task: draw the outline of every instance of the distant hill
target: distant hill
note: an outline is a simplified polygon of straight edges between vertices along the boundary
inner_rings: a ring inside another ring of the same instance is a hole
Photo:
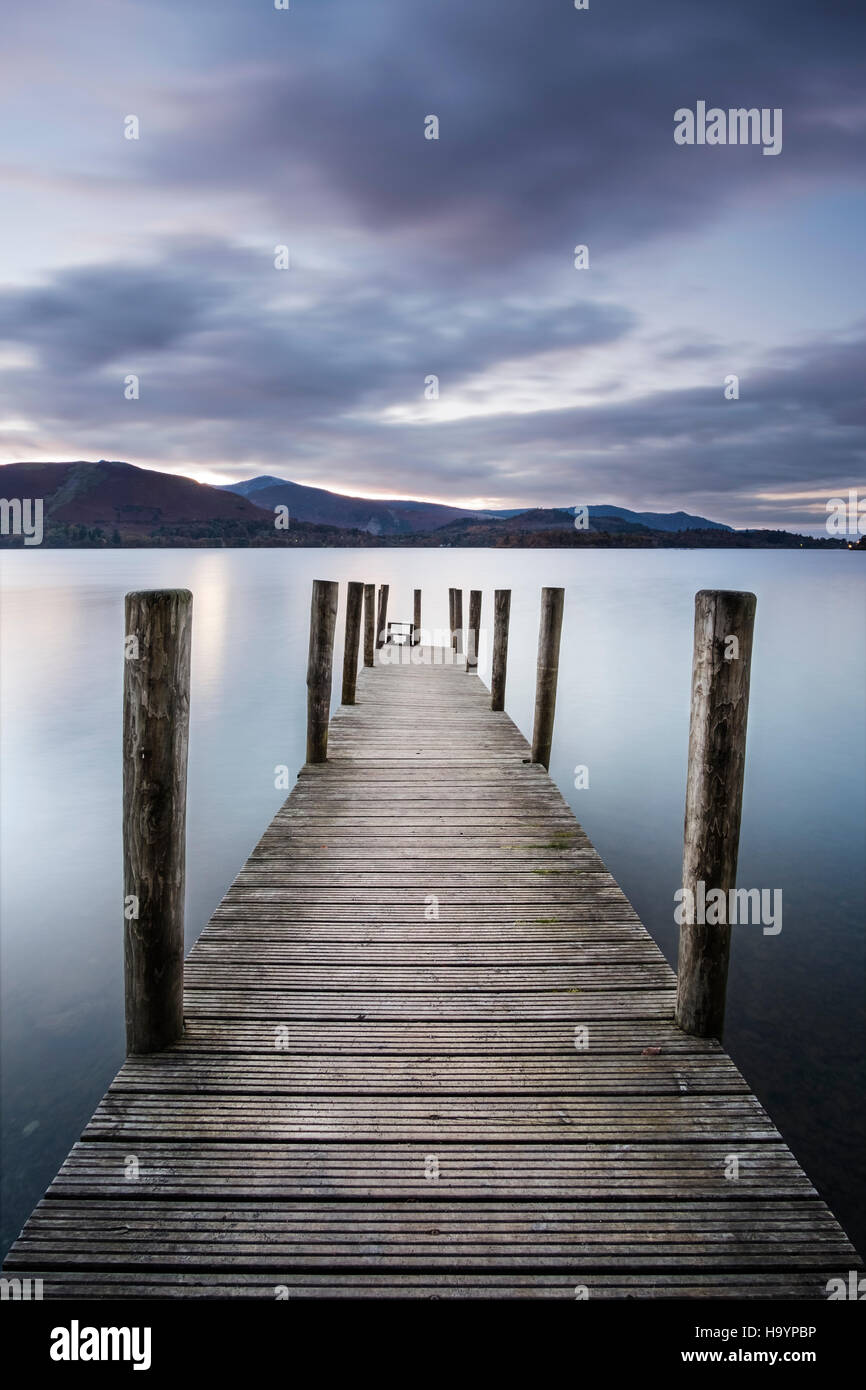
[[[512,520],[520,515],[525,529],[536,529],[541,525],[573,526],[573,510],[564,508],[476,510],[403,499],[362,499],[265,475],[222,486],[222,490],[234,492],[262,507],[271,509],[278,504],[287,505],[293,518],[312,523],[353,527],[383,536],[428,532],[454,521],[469,520]],[[693,529],[733,529],[716,522],[680,511],[672,513],[635,512],[608,504],[588,506],[590,522],[600,517],[608,518],[604,528],[609,534],[623,529],[617,523],[647,526],[653,530],[678,531]]]
[[[263,489],[283,485],[285,480],[269,475],[262,475],[234,484],[217,485],[220,491],[231,491],[246,497],[250,497]]]
[[[547,512],[527,512],[504,522],[465,519],[452,523],[433,532],[407,539],[397,538],[389,543],[419,546],[439,546],[526,549],[559,548],[677,548],[681,549],[806,548],[845,549],[845,542],[836,539],[798,535],[782,531],[756,530],[737,531],[726,527],[691,528],[681,531],[657,530],[616,517],[590,517],[589,528],[578,530],[571,525],[551,521]]]
[[[680,532],[690,530],[734,530],[727,525],[699,516],[680,511],[671,513],[639,512],[609,504],[590,504],[587,508],[592,529],[602,529],[611,534],[621,529],[617,523],[622,523],[623,529],[643,526],[655,531]],[[549,525],[574,526],[574,507],[569,508],[513,509],[490,512],[489,516],[511,520],[519,517],[523,519],[534,517],[536,526],[542,516],[547,516]]]
[[[526,510],[510,517],[492,523],[493,531],[499,528],[511,534],[518,530],[523,533],[554,532],[565,537],[566,544],[571,533],[584,534],[588,532],[625,535],[638,533],[651,534],[653,529],[641,522],[629,518],[634,515],[618,508],[619,515],[606,514],[601,508],[589,506],[588,528],[575,528],[575,516],[571,510],[543,508]],[[463,517],[446,529],[451,530],[454,525],[477,526],[485,520]]]
[[[259,508],[242,497],[197,482],[186,477],[139,468],[123,461],[15,463],[0,467],[0,497],[42,498],[46,539],[50,543],[86,544],[102,535],[108,542],[137,544],[164,533],[169,538],[188,533],[196,527],[202,536],[243,536],[255,542],[259,535],[269,542],[274,528]]]
[[[140,468],[125,462],[100,460],[96,462],[8,464],[0,468],[0,492],[4,496],[39,496],[44,499],[46,512],[55,521],[109,525],[153,525],[157,523],[237,518],[261,520],[256,508],[244,499],[177,474],[168,474]]]
[[[292,519],[311,523],[354,528],[381,536],[408,535],[432,530],[451,521],[465,517],[488,518],[495,514],[409,499],[386,500],[358,498],[284,480],[263,476],[224,486],[221,490],[238,494],[271,511],[278,505],[288,505]]]
[[[671,513],[637,512],[611,505],[590,505],[589,510],[590,520],[601,518],[615,518],[646,526],[655,531],[719,530],[732,531],[733,527],[698,516],[679,511]]]

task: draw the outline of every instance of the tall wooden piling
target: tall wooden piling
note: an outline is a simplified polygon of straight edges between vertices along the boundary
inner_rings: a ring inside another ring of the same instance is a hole
[[[364,584],[364,666],[371,669],[375,663],[375,584]]]
[[[127,1053],[136,1054],[156,1052],[175,1042],[183,1033],[183,986],[186,794],[189,717],[192,596],[188,590],[130,592],[125,599],[125,637],[123,740],[123,828],[125,1004]]]
[[[389,585],[385,584],[380,586],[376,638],[376,650],[380,649],[385,643],[387,639],[387,614],[389,590]]]
[[[727,910],[730,889],[735,886],[742,804],[751,661],[756,595],[737,591],[701,591],[696,594],[690,730],[684,831],[682,923],[680,927],[676,1021],[685,1032],[702,1037],[722,1037],[730,946],[730,922],[725,909],[723,921],[711,925],[696,920],[709,892],[721,889]]]
[[[532,747],[532,760],[549,769],[553,733],[558,673],[558,665],[564,601],[564,588],[543,588],[542,595],[537,661],[536,693]]]
[[[455,587],[454,591],[453,650],[458,654],[463,654],[463,590]]]
[[[332,678],[333,649],[338,599],[338,584],[333,581],[314,580],[312,592],[307,680],[307,735],[306,760],[308,764],[326,762]]]
[[[364,589],[364,585],[360,582],[350,581],[348,585],[341,700],[343,705],[351,705],[355,703],[355,697]]]
[[[413,645],[420,643],[421,624],[422,620],[421,609],[422,590],[415,588],[414,593],[413,618]]]
[[[469,620],[467,636],[467,648],[466,671],[477,672],[481,623],[482,591],[470,590],[469,613]]]
[[[450,638],[450,647],[451,651],[455,651],[455,589],[449,586],[448,595],[449,632]]]
[[[491,708],[496,711],[504,711],[511,595],[511,590],[496,590],[494,597],[494,633],[491,678]]]

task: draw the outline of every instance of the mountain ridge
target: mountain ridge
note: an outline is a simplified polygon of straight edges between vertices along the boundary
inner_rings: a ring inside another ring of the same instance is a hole
[[[546,508],[472,509],[405,498],[383,499],[358,498],[265,474],[235,483],[219,485],[220,490],[235,492],[263,508],[285,505],[298,520],[321,524],[352,526],[373,534],[392,535],[429,531],[458,520],[511,520],[533,513],[546,513],[555,525],[573,525],[573,509],[560,507]],[[734,530],[727,525],[681,511],[667,513],[637,512],[611,504],[589,504],[589,521],[603,517],[626,523],[643,525],[657,531],[712,530]]]
[[[588,527],[576,527],[572,508],[535,508],[502,513],[477,511],[409,500],[386,501],[384,512],[369,513],[370,501],[295,485],[297,499],[312,491],[316,505],[349,502],[361,505],[353,523],[304,520],[289,505],[288,514],[276,512],[268,497],[273,485],[269,477],[252,494],[266,500],[260,506],[231,488],[199,483],[181,474],[168,474],[124,462],[105,460],[63,462],[22,462],[0,465],[0,498],[5,499],[0,516],[0,548],[23,546],[25,538],[13,530],[14,509],[6,503],[19,498],[41,503],[46,547],[195,547],[200,546],[365,547],[378,546],[515,548],[645,547],[702,548],[761,547],[850,548],[844,540],[765,530],[740,531],[684,513],[638,513],[610,505],[589,506]],[[851,548],[866,550],[866,536]]]

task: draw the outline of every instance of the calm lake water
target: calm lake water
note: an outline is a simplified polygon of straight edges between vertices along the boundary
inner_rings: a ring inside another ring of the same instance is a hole
[[[446,628],[448,585],[483,588],[486,624],[495,587],[513,588],[507,710],[524,733],[530,734],[540,588],[565,585],[566,604],[551,774],[671,963],[677,958],[672,898],[680,877],[694,592],[703,587],[750,589],[758,595],[739,885],[783,889],[783,931],[768,937],[756,926],[735,927],[725,1045],[856,1244],[866,1249],[866,1208],[862,1194],[864,1055],[864,847],[866,843],[866,675],[863,556],[839,553],[403,550],[332,551],[5,552],[0,560],[2,745],[2,975],[3,1249],[14,1239],[123,1060],[121,817],[121,713],[123,594],[134,588],[188,587],[194,592],[192,701],[189,775],[187,938],[193,942],[286,793],[274,790],[274,765],[298,769],[304,758],[305,676],[310,585],[313,577],[391,583],[390,618],[411,618],[413,586],[423,588],[425,626]],[[575,765],[589,768],[589,788],[574,789]],[[342,588],[337,648],[341,651],[345,593]],[[481,675],[488,678],[489,652],[482,643]]]

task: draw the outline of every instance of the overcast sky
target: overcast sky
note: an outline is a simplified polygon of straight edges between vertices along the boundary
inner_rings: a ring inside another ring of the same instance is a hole
[[[825,0],[591,0],[587,12],[561,0],[299,0],[279,12],[269,0],[45,0],[5,11],[0,95],[0,161],[4,191],[0,238],[0,460],[115,458],[222,483],[264,472],[348,492],[499,506],[597,503],[698,512],[729,523],[821,530],[828,496],[865,483],[864,426],[866,159],[866,6]],[[674,111],[707,106],[783,109],[783,151],[767,157],[760,146],[675,145]],[[575,245],[589,245],[589,269],[574,269]],[[127,375],[140,377],[140,399],[124,399]],[[739,376],[739,400],[725,400],[725,377]],[[275,247],[289,246],[290,269],[275,269]],[[439,140],[424,139],[427,116],[439,117]],[[140,139],[124,138],[126,117],[138,118]],[[424,398],[428,376],[439,377],[439,399]]]

